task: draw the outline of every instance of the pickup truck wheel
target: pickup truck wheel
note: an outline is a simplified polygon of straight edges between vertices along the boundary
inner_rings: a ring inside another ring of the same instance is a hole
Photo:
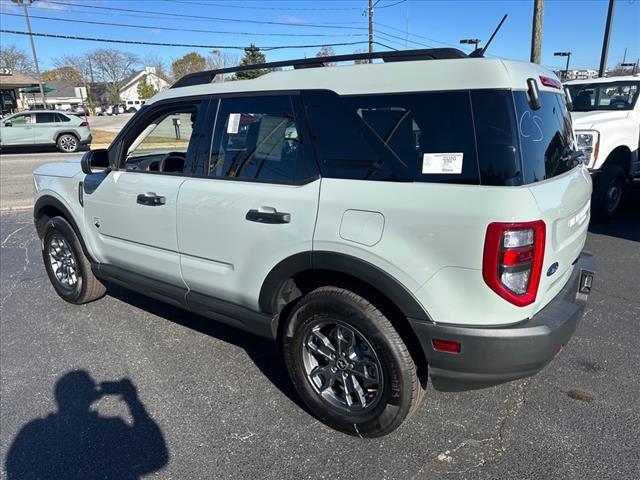
[[[621,203],[625,180],[625,175],[623,169],[617,165],[609,165],[604,168],[600,175],[596,180],[594,187],[593,200],[593,209],[594,217],[598,220],[604,221],[609,220],[615,215]]]
[[[42,254],[46,270],[50,280],[58,295],[66,301],[75,304],[83,304],[101,298],[107,292],[104,284],[97,279],[92,272],[90,262],[84,254],[82,247],[75,232],[66,220],[61,217],[54,217],[46,225],[42,244],[43,248]]]
[[[287,331],[293,332],[291,338],[285,335],[283,348],[287,367],[295,388],[313,414],[330,427],[351,435],[366,437],[378,437],[392,432],[419,406],[424,392],[413,359],[398,333],[386,317],[370,302],[350,291],[333,287],[321,287],[304,296],[290,314]]]
[[[74,135],[70,134],[61,134],[57,141],[57,146],[59,150],[65,153],[72,153],[78,150],[80,143],[78,139]]]

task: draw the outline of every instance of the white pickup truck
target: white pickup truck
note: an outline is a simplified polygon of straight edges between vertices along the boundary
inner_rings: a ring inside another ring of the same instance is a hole
[[[623,76],[570,81],[565,84],[569,90],[573,101],[572,119],[578,146],[587,157],[587,165],[592,174],[594,183],[592,202],[592,210],[594,217],[600,220],[607,220],[613,217],[620,205],[624,187],[635,178],[640,178],[640,159],[639,155],[640,135],[640,103],[638,99],[640,92],[640,76]]]

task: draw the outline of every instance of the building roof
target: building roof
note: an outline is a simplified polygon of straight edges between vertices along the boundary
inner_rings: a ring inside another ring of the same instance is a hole
[[[527,86],[527,79],[542,76],[557,78],[553,72],[537,64],[493,58],[456,58],[454,59],[406,61],[296,69],[292,70],[273,71],[255,79],[203,84],[169,89],[154,96],[148,103],[164,99],[192,95],[216,94],[255,91],[269,91],[327,89],[342,95],[354,95],[359,94],[482,89],[506,89],[525,90]],[[539,82],[539,89],[558,92],[558,90],[544,86]]]
[[[78,82],[58,81],[48,81],[45,85],[56,90],[50,93],[49,97],[59,97],[74,98],[77,96],[75,88],[82,86]]]
[[[38,81],[35,79],[25,74],[16,72],[9,75],[0,75],[0,87],[5,88],[18,87],[18,88],[22,87],[38,85]]]

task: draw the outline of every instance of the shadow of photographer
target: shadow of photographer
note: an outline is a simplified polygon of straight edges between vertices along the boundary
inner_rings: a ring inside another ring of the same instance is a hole
[[[46,417],[32,420],[19,431],[8,452],[5,465],[9,480],[18,479],[91,479],[96,478],[127,480],[139,479],[143,475],[159,470],[168,463],[168,452],[162,432],[156,423],[149,415],[139,398],[135,387],[129,379],[97,384],[85,370],[75,370],[67,373],[57,381],[54,392],[58,410]],[[132,419],[131,425],[119,417],[106,417],[91,409],[92,404],[107,395],[117,395],[126,403]]]

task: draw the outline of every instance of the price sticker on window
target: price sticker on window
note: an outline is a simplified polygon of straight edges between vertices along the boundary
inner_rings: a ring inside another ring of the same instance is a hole
[[[240,113],[231,113],[229,116],[227,129],[227,133],[230,134],[237,134],[239,130],[240,121],[241,115]]]
[[[422,174],[461,174],[463,165],[463,153],[425,153],[423,157]]]

